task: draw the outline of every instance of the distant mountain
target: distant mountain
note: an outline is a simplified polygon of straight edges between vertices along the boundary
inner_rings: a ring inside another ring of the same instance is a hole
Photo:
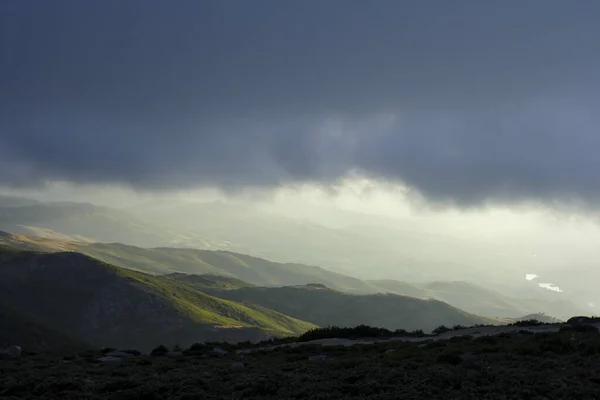
[[[355,326],[363,324],[391,329],[401,329],[410,330],[421,329],[429,331],[441,325],[454,326],[454,325],[497,324],[498,320],[477,316],[458,309],[440,301],[420,299],[404,296],[389,294],[357,295],[340,292],[319,284],[281,287],[241,287],[234,289],[223,289],[205,288],[204,283],[198,284],[200,277],[180,274],[172,278],[196,288],[201,288],[218,297],[259,305],[276,310],[282,313],[323,326],[333,325],[338,326]]]
[[[38,203],[22,205],[0,206],[0,230],[63,240],[72,240],[92,242],[122,242],[134,245],[147,247],[166,246],[190,246],[198,248],[226,248],[215,241],[205,240],[201,235],[163,226],[152,222],[152,218],[143,219],[127,212],[106,207],[101,207],[90,204],[62,202],[58,203]]]
[[[41,203],[35,200],[23,197],[14,196],[0,195],[0,207],[12,207],[27,206],[39,204]]]
[[[158,275],[180,272],[191,274],[209,274],[227,276],[257,285],[279,286],[286,285],[300,285],[310,283],[322,283],[340,290],[361,293],[374,293],[376,289],[364,281],[318,267],[292,263],[280,263],[246,255],[225,251],[215,251],[186,248],[169,248],[163,247],[150,249],[116,243],[64,242],[37,238],[24,235],[14,235],[10,237],[0,238],[0,243],[31,250],[45,251],[68,250],[76,251],[119,266]]]
[[[553,296],[536,296],[536,294],[544,294],[543,290],[532,284],[523,288],[520,297],[512,297],[488,288],[464,281],[437,281],[420,284],[412,284],[391,280],[375,280],[367,282],[382,291],[416,297],[437,299],[448,303],[454,306],[478,315],[483,315],[491,317],[501,317],[518,318],[524,315],[542,312],[565,319],[573,315],[585,315],[589,313],[585,308],[577,305],[564,296],[558,293]]]
[[[284,214],[277,207],[259,206],[219,200],[208,202],[188,202],[180,201],[149,203],[129,208],[130,212],[144,219],[150,219],[165,226],[176,227],[230,245],[226,250],[258,257],[320,266],[362,279],[380,279],[389,278],[415,282],[424,282],[434,280],[463,280],[480,281],[484,279],[507,281],[508,270],[520,278],[525,272],[513,260],[499,255],[503,247],[496,242],[472,237],[460,237],[457,233],[429,231],[409,220],[385,218],[331,208],[315,207],[294,214],[293,206]]]
[[[287,336],[301,333],[316,326],[259,306],[221,299],[196,290],[175,280],[164,277],[157,277],[117,267],[78,253],[69,252],[45,253],[18,251],[5,247],[0,247],[0,302],[18,313],[31,316],[48,328],[95,345],[149,349],[160,343],[168,345],[179,344],[183,346],[206,340],[238,341],[263,339],[270,336]]]
[[[442,247],[455,252],[460,242],[441,237],[432,242],[429,235],[392,230],[385,230],[380,226],[363,227],[345,226],[332,227],[312,221],[293,218],[261,208],[224,201],[214,201],[201,203],[179,202],[148,204],[127,210],[144,219],[149,218],[166,226],[174,226],[229,245],[227,250],[263,258],[285,260],[297,263],[319,265],[338,272],[363,278],[374,274],[401,275],[407,280],[418,280],[435,271],[438,275],[458,277],[458,274],[468,274],[464,266],[457,266],[450,262],[447,253],[442,254]],[[429,250],[433,242],[439,250],[434,254]],[[364,265],[377,265],[366,273]]]

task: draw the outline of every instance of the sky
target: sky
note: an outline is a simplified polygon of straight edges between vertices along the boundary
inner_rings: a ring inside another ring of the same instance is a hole
[[[600,2],[593,0],[506,0],[501,2],[426,0],[303,0],[172,0],[3,0],[0,4],[0,187],[37,188],[56,181],[79,185],[110,185],[155,193],[216,188],[231,192],[255,188],[262,190],[307,184],[334,187],[350,175],[401,186],[426,201],[465,208],[485,204],[510,205],[526,201],[549,205],[569,201],[596,209],[600,206],[600,109]]]

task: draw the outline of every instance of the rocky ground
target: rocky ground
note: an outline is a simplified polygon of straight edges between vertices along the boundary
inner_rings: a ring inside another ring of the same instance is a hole
[[[0,362],[0,399],[187,399],[342,399],[346,398],[377,399],[600,399],[600,335],[594,327],[564,327],[558,332],[501,332],[494,336],[463,336],[449,337],[445,340],[426,340],[415,342],[392,340],[350,346],[329,342],[327,346],[311,343],[295,347],[286,346],[268,349],[259,349],[248,353],[234,347],[197,346],[182,352],[157,351],[153,356],[110,351],[102,353],[92,351],[72,356],[24,353],[19,357],[5,356]]]

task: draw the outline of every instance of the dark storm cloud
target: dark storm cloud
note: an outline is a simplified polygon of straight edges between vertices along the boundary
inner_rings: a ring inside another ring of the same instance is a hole
[[[501,200],[574,197],[594,201],[600,196],[598,113],[600,81],[600,2],[593,0],[530,0],[491,2],[476,1],[320,0],[292,1],[164,0],[5,0],[0,3],[0,184],[36,184],[44,180],[125,183],[155,189],[202,185],[233,187],[241,185],[272,186],[291,181],[331,182],[351,171],[408,183],[429,197],[471,203],[491,198]]]

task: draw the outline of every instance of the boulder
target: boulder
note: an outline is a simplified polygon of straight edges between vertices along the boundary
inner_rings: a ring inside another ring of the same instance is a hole
[[[6,348],[2,350],[0,350],[0,353],[10,358],[20,358],[22,355],[22,348],[19,346],[14,345],[16,346],[11,346]]]
[[[108,357],[121,358],[127,358],[134,357],[134,355],[128,352],[120,351],[112,351],[107,353],[104,355]]]
[[[233,370],[241,370],[245,368],[245,364],[242,362],[233,362],[230,367]]]
[[[218,348],[213,348],[211,352],[214,355],[220,357],[222,357],[228,354],[228,351],[225,350],[221,348],[216,347]]]
[[[121,361],[122,359],[123,358],[115,357],[105,356],[97,359],[98,361],[105,362],[112,362]]]

